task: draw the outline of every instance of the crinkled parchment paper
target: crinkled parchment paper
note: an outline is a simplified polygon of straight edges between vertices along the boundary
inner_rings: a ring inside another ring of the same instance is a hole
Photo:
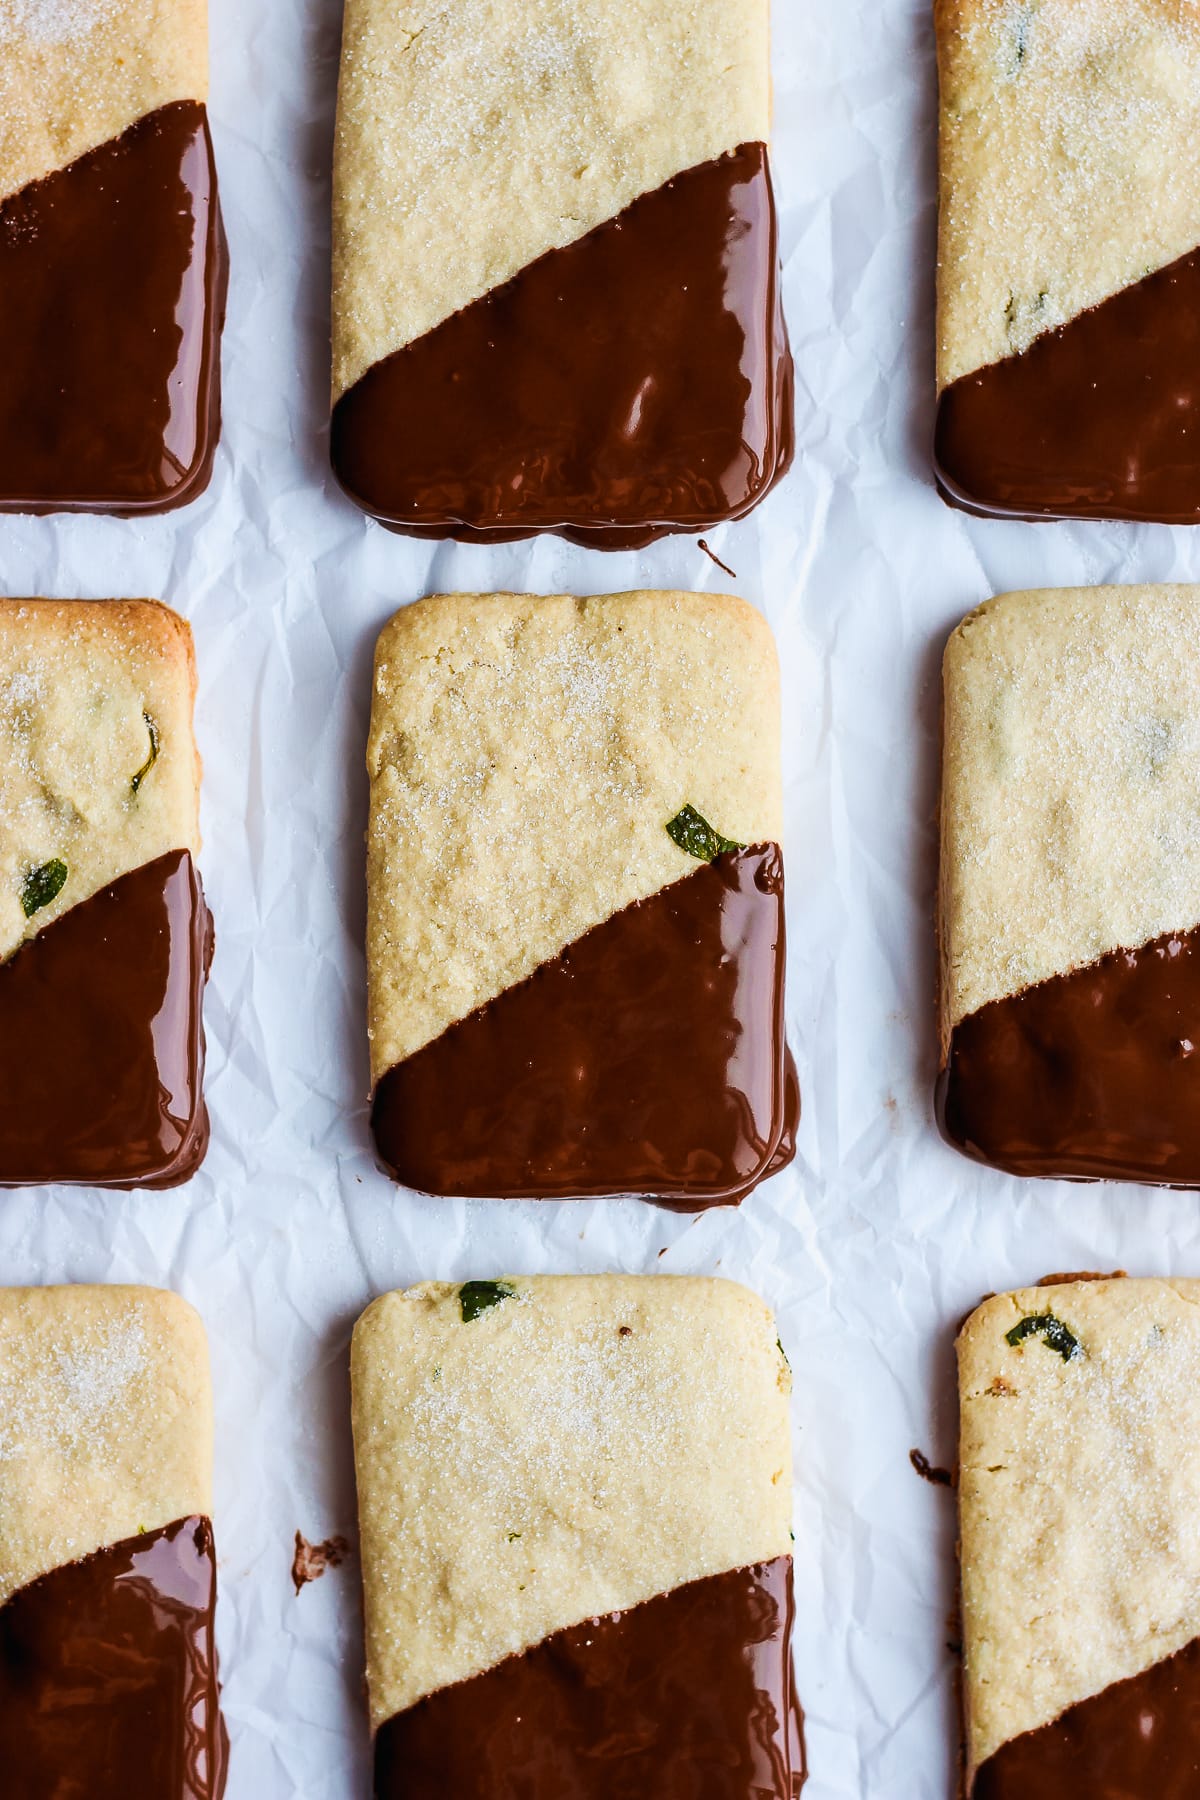
[[[225,1705],[234,1746],[229,1800],[343,1800],[370,1792],[355,1558],[296,1595],[290,1576],[295,1536],[355,1535],[345,1355],[352,1319],[375,1292],[422,1278],[545,1270],[719,1271],[754,1285],[775,1304],[795,1374],[797,1674],[810,1725],[811,1800],[951,1800],[955,1780],[953,1498],[911,1471],[909,1448],[954,1459],[953,1323],[985,1292],[1072,1267],[1200,1274],[1200,1199],[1133,1188],[1027,1184],[976,1168],[940,1144],[930,1115],[934,1068],[932,907],[940,647],[960,614],[996,590],[1037,584],[1200,577],[1200,537],[1181,530],[975,522],[942,506],[930,482],[935,92],[927,0],[849,0],[834,9],[776,0],[776,173],[798,391],[798,465],[752,520],[710,534],[734,584],[687,538],[612,557],[546,542],[489,549],[411,544],[367,522],[336,492],[327,467],[328,201],[340,0],[213,0],[213,117],[234,272],[225,355],[226,431],[211,492],[190,510],[148,522],[0,519],[0,584],[8,594],[158,594],[193,620],[200,664],[199,734],[205,759],[203,871],[219,934],[207,1012],[212,1151],[190,1187],[159,1195],[43,1190],[0,1195],[0,1280],[141,1280],[175,1285],[199,1306],[210,1329],[217,1396],[217,1519]],[[638,585],[737,589],[767,612],[784,660],[788,813],[789,1027],[806,1097],[797,1163],[742,1206],[689,1220],[637,1204],[442,1204],[398,1191],[374,1167],[367,1130],[362,941],[365,738],[373,635],[395,607],[434,588],[604,591]]]

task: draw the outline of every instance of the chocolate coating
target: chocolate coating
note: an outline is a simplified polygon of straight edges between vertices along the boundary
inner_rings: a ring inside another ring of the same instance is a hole
[[[593,928],[526,979],[464,1018],[382,1077],[376,1091],[371,1123],[380,1155],[400,1182],[441,1195],[551,1198],[636,1193],[688,1212],[739,1199],[792,1155],[800,1095],[784,1048],[783,1001],[785,936],[782,857],[777,845],[763,845],[727,854]]]
[[[1195,1642],[1147,1670],[1073,1706],[1052,1723],[1008,1741],[979,1768],[972,1787],[970,1800],[1068,1800],[1072,1796],[1086,1796],[1088,1800],[1192,1800],[1200,1788],[1200,1643]]]
[[[973,1157],[1020,1175],[1123,1179],[1178,1186],[1200,1186],[1200,930],[1160,938],[1134,951],[1120,950],[1078,970],[1045,981],[971,1013],[952,1033],[948,1064],[938,1080],[938,1123],[947,1140]]]
[[[0,512],[100,511],[124,516],[169,510],[194,498],[208,485],[220,428],[220,337],[225,305],[227,258],[205,107],[182,101],[151,113],[118,137],[0,204]]]
[[[795,1800],[806,1778],[801,1715],[793,1689],[790,1649],[793,1610],[791,1558],[695,1581],[626,1611],[564,1630],[472,1679],[440,1690],[383,1724],[375,1743],[375,1800],[628,1800]]]
[[[206,1519],[193,1517],[119,1543],[52,1571],[17,1591],[0,1610],[0,1766],[5,1800],[193,1800],[219,1800],[225,1788],[227,1745],[220,1713],[213,1621],[217,1575],[211,1526]]]
[[[775,212],[765,145],[752,143],[669,181],[575,243],[549,252],[418,340],[373,366],[333,409],[331,452],[334,472],[348,495],[376,518],[409,534],[498,541],[549,530],[598,549],[639,546],[671,531],[697,531],[747,512],[787,470],[793,451],[793,374],[780,302]]]
[[[944,496],[972,511],[1009,516],[1107,518],[1189,524],[1200,522],[1200,250],[1146,277],[1034,341],[1029,349],[959,379],[940,395],[935,431],[935,466]]]
[[[212,924],[190,853],[178,850],[139,868],[62,914],[0,965],[0,1186],[69,1182],[115,1187],[168,1187],[188,1179],[208,1148],[209,1124],[203,1096],[204,1047],[202,997],[212,953]]]

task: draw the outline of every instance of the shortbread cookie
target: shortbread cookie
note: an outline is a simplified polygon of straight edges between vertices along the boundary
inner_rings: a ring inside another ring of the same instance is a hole
[[[119,1186],[165,1186],[185,1179],[199,1163],[209,1138],[202,1088],[204,1046],[200,999],[211,955],[211,925],[197,872],[199,763],[192,728],[195,670],[190,628],[178,615],[151,601],[74,602],[5,599],[0,610],[0,1184],[66,1181]]]
[[[598,1276],[431,1283],[378,1299],[357,1322],[352,1349],[353,1416],[377,1797],[467,1794],[486,1800],[542,1791],[536,1772],[557,1769],[556,1791],[591,1797],[719,1792],[733,1800],[793,1800],[804,1774],[790,1664],[791,1556],[790,1378],[769,1309],[746,1289],[725,1281],[678,1277]]]
[[[147,1288],[83,1286],[0,1290],[0,1739],[6,1795],[22,1800],[87,1793],[89,1800],[155,1800],[167,1794],[218,1800],[224,1788],[225,1740],[220,1717],[213,1624],[216,1572],[211,1523],[212,1410],[204,1330],[194,1310],[173,1294]]]
[[[936,465],[944,495],[975,511],[1033,517],[1101,517],[1200,523],[1200,393],[1191,375],[1200,350],[1200,11],[1186,0],[935,0],[941,99]]]
[[[1008,595],[974,611],[952,635],[946,653],[940,909],[941,957],[941,1061],[938,1116],[946,1137],[969,1154],[1020,1174],[1107,1177],[1200,1186],[1200,854],[1200,588],[1166,586],[1059,590]]]
[[[798,1101],[783,1036],[784,937],[778,670],[770,629],[746,602],[721,596],[642,592],[582,600],[495,595],[434,596],[399,612],[378,639],[369,750],[368,989],[376,1141],[384,1161],[406,1185],[440,1194],[552,1197],[633,1192],[690,1209],[740,1197],[790,1154]]]
[[[783,473],[792,456],[792,372],[778,290],[776,225],[766,146],[769,129],[768,0],[701,0],[685,10],[642,0],[467,0],[397,9],[389,0],[347,0],[334,171],[333,468],[350,497],[389,526],[419,535],[496,539],[550,530],[603,548],[645,543],[667,531],[692,531],[748,511]]]
[[[959,1493],[965,1671],[967,1800],[1059,1800],[1071,1794],[1149,1800],[1192,1793],[1200,1752],[1200,1281],[1101,1279],[1022,1290],[990,1299],[969,1318],[958,1342],[961,1420]]]
[[[207,0],[9,0],[0,7],[0,343],[0,512],[98,511],[129,515],[167,510],[194,498],[209,482],[220,425],[219,339],[225,306],[226,254],[205,105],[207,81]]]

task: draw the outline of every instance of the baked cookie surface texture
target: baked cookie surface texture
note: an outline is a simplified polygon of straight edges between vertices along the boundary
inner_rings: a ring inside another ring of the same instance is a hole
[[[378,639],[369,748],[368,987],[375,1141],[384,1162],[406,1186],[443,1195],[549,1198],[634,1193],[689,1210],[739,1198],[792,1155],[799,1100],[783,1027],[784,936],[778,669],[770,628],[746,602],[721,596],[642,592],[586,600],[495,595],[434,596],[398,612]]]
[[[953,633],[946,651],[940,896],[941,1040],[938,1115],[944,1136],[970,1155],[1020,1175],[1117,1178],[1187,1187],[1200,1181],[1200,588],[1163,587],[1054,590],[1006,595],[979,608]]]
[[[204,1330],[192,1308],[173,1294],[144,1288],[82,1287],[0,1290],[0,1759],[9,1800],[41,1800],[70,1793],[108,1800],[221,1800],[228,1749],[220,1713],[213,1622],[217,1571],[211,1522],[212,1408]]]
[[[353,1415],[377,1800],[426,1800],[449,1791],[473,1800],[548,1800],[567,1792],[581,1800],[646,1800],[703,1794],[715,1800],[793,1800],[805,1778],[801,1723],[792,1685],[790,1378],[768,1307],[739,1285],[703,1278],[595,1276],[433,1283],[378,1299],[358,1321],[352,1347]]]
[[[935,0],[941,98],[936,463],[942,494],[968,509],[990,514],[1200,522],[1200,68],[1200,6],[1183,0]]]
[[[639,546],[669,531],[694,531],[747,512],[783,474],[792,456],[793,375],[780,302],[776,223],[767,151],[770,114],[768,0],[702,0],[680,9],[646,0],[431,0],[399,9],[388,0],[347,0],[335,150],[332,465],[345,491],[386,525],[417,535],[496,541],[548,530],[597,547]]]
[[[197,870],[199,765],[191,723],[196,677],[190,628],[178,615],[152,601],[0,600],[0,1185],[70,1182],[119,1187],[175,1185],[194,1173],[207,1148],[209,1129],[203,1094],[202,996],[212,952],[212,929]]]
[[[98,511],[126,516],[167,510],[190,501],[208,485],[220,427],[220,334],[224,316],[227,261],[205,103],[208,83],[206,0],[3,0],[0,4],[0,338],[6,349],[0,376],[0,512]]]
[[[1200,1764],[1200,1281],[1092,1279],[1027,1289],[989,1299],[967,1320],[958,1341],[961,1424],[959,1489],[968,1800],[1057,1800],[1071,1794],[1106,1800],[1156,1800],[1193,1793]]]

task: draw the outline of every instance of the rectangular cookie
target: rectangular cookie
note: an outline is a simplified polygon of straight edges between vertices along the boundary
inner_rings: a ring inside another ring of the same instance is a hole
[[[439,1195],[547,1198],[632,1193],[689,1210],[738,1199],[793,1155],[798,1096],[783,1027],[784,936],[778,669],[770,628],[746,602],[726,596],[639,592],[598,598],[449,595],[427,598],[398,612],[378,639],[369,747],[368,990],[375,1141],[384,1163],[405,1185]]]
[[[194,498],[208,485],[220,427],[220,334],[224,316],[227,261],[205,103],[208,83],[206,0],[26,0],[0,8],[0,343],[0,512],[95,511],[127,516],[169,510]]]
[[[972,511],[996,515],[1200,522],[1200,393],[1192,376],[1200,344],[1200,11],[1176,0],[935,0],[941,106],[935,470],[944,497]]]
[[[1021,1175],[1113,1178],[1186,1186],[1200,1185],[1200,840],[1196,827],[1200,762],[1200,588],[1163,586],[1052,590],[1007,595],[978,608],[954,631],[945,653],[940,924],[941,951],[939,1121],[946,1139],[973,1157]]]
[[[226,1741],[220,1714],[213,1621],[217,1572],[211,1522],[212,1408],[204,1328],[193,1309],[173,1293],[140,1287],[74,1286],[0,1290],[0,1732],[5,1794],[19,1800],[86,1794],[90,1800],[220,1799],[225,1783]]]
[[[82,602],[0,599],[0,1185],[70,1182],[119,1187],[175,1185],[195,1171],[209,1141],[203,1086],[202,994],[211,958],[212,927],[197,871],[199,764],[192,721],[196,677],[191,630],[181,617],[153,601]]]
[[[347,495],[388,526],[416,535],[492,542],[548,530],[602,549],[641,545],[669,531],[695,531],[747,512],[783,474],[792,457],[793,374],[780,302],[776,224],[767,152],[770,110],[768,0],[701,0],[684,10],[638,0],[478,0],[400,12],[387,0],[347,0],[344,25],[334,168],[332,465]]]
[[[1193,1793],[1200,1750],[1200,1280],[1068,1280],[990,1298],[967,1320],[958,1341],[961,1424],[959,1490],[968,1800],[1064,1800],[1075,1795],[1150,1800]]]
[[[770,1310],[748,1290],[727,1281],[683,1277],[569,1276],[426,1284],[379,1298],[358,1320],[352,1344],[352,1395],[376,1799],[433,1800],[444,1793],[496,1800],[550,1790],[589,1800],[620,1794],[720,1794],[730,1800],[793,1800],[805,1775],[800,1720],[792,1685],[790,1378]]]

